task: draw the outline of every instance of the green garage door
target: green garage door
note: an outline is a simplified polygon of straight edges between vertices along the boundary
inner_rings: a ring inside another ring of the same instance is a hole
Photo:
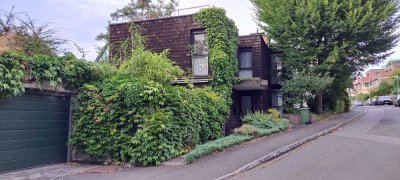
[[[35,94],[26,94],[12,99],[0,99],[0,172],[41,165],[52,163],[66,162],[67,158],[67,145],[69,121],[69,97],[63,97]]]

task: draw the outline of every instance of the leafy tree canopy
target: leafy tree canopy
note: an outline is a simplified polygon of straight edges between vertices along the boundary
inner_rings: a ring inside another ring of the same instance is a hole
[[[260,26],[265,30],[272,42],[271,46],[277,50],[285,53],[284,62],[284,66],[290,73],[292,69],[301,71],[312,67],[312,71],[323,74],[327,73],[334,78],[333,86],[329,92],[325,92],[326,96],[325,101],[330,101],[323,103],[321,94],[318,99],[318,112],[322,111],[322,104],[330,104],[331,108],[337,99],[343,99],[346,94],[342,92],[349,86],[348,81],[349,77],[355,72],[362,69],[367,65],[376,63],[384,59],[391,54],[391,50],[396,44],[400,35],[395,32],[398,26],[399,20],[399,5],[397,0],[284,0],[252,0]]]
[[[178,0],[168,0],[167,2],[164,0],[132,0],[126,5],[122,9],[118,9],[114,12],[110,14],[112,21],[136,21],[141,20],[152,19],[162,17],[171,16],[174,11],[178,5]],[[96,40],[101,41],[108,41],[109,33],[101,33],[97,35]]]
[[[169,16],[174,12],[176,7],[177,7],[178,3],[176,0],[170,0],[166,3],[165,0],[159,0],[155,1],[149,0],[131,0],[129,3],[122,8],[121,9],[117,9],[115,12],[110,15],[112,19],[117,21],[121,19],[131,21],[159,18],[160,17]]]
[[[294,75],[292,79],[286,81],[283,88],[282,87],[282,91],[286,98],[285,101],[290,104],[301,104],[305,101],[311,98],[315,97],[315,95],[323,91],[333,82],[333,78],[330,77],[326,75],[323,76],[315,74],[304,72],[298,72],[294,73]]]
[[[321,70],[328,70],[338,64],[344,65],[348,71],[353,72],[362,68],[366,65],[378,62],[391,54],[390,50],[395,46],[399,36],[395,31],[398,26],[399,19],[398,10],[398,4],[396,0],[289,0],[285,1],[275,0],[252,0],[256,8],[258,20],[269,36],[275,43],[273,44],[276,49],[281,50],[286,53],[286,65],[294,67],[306,67],[310,65],[318,65]]]

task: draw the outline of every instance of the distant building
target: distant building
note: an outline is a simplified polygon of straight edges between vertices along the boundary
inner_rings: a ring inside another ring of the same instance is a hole
[[[365,76],[357,76],[353,81],[353,91],[352,95],[356,96],[357,95],[361,93],[366,94],[367,94],[376,89],[382,81],[389,81],[396,71],[400,71],[400,64],[393,64],[383,69],[372,69],[366,72]]]

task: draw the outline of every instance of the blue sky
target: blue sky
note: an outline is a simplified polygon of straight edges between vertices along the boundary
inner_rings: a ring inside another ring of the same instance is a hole
[[[104,44],[95,40],[96,35],[105,31],[105,27],[108,25],[107,21],[110,20],[109,14],[122,7],[130,1],[128,0],[1,0],[0,9],[9,11],[14,4],[15,6],[15,12],[26,12],[31,18],[36,19],[39,23],[47,22],[51,23],[52,27],[58,29],[58,36],[71,41],[66,47],[78,56],[80,56],[72,42],[73,42],[84,48],[87,53],[86,59],[93,60],[97,55],[95,45],[100,46]],[[179,0],[179,8],[184,8],[205,5],[211,5],[226,9],[227,15],[235,21],[241,35],[253,33],[257,31],[257,26],[253,19],[254,15],[252,9],[252,5],[249,0]],[[395,53],[387,59],[400,58],[400,45],[394,49]],[[180,12],[183,14],[193,13],[193,11],[188,10]]]

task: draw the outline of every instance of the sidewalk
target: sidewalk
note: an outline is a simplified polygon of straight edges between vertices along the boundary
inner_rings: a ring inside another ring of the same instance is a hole
[[[108,179],[171,179],[175,180],[184,179],[189,179],[193,180],[200,179],[214,179],[236,170],[241,167],[267,154],[287,145],[291,144],[310,136],[335,126],[341,123],[346,122],[358,115],[365,110],[365,107],[355,107],[351,112],[340,115],[330,120],[306,126],[296,126],[289,132],[280,134],[270,137],[265,137],[254,140],[232,149],[202,158],[189,165],[173,166],[140,167],[127,168],[116,172],[104,174],[83,173],[65,177],[62,179],[91,179],[95,180]]]

